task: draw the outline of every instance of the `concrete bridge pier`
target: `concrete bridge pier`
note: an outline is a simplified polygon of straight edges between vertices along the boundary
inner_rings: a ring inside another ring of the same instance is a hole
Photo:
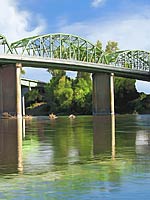
[[[21,91],[22,99],[22,115],[25,116],[25,94],[32,89],[29,87],[30,88],[26,87],[22,87]]]
[[[22,113],[21,98],[21,81],[20,77],[21,73],[21,69],[22,65],[19,63],[15,64],[11,64],[3,65],[0,67],[0,115],[5,112],[7,112],[13,115],[16,115],[18,119],[19,118],[22,117]]]
[[[93,77],[93,115],[103,115],[114,114],[114,74],[100,73],[94,73],[92,77]]]

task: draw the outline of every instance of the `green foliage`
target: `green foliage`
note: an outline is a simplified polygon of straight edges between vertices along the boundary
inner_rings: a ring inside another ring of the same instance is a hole
[[[65,75],[66,75],[66,72],[63,70],[53,69],[49,68],[48,70],[49,74],[50,72],[53,78],[54,77],[60,78]]]
[[[144,114],[150,114],[150,95],[147,95],[143,93],[140,93],[139,98],[135,99],[132,103],[133,108],[134,106],[134,111],[135,113]]]
[[[119,51],[118,44],[118,43],[114,41],[108,41],[107,46],[106,44],[105,52],[108,53],[112,53],[117,51],[118,49]]]
[[[86,99],[86,95],[91,92],[91,87],[89,87],[88,82],[83,78],[79,78],[77,82],[74,89],[74,100],[78,106],[79,104],[82,109],[85,105]]]
[[[98,40],[96,43],[96,47],[98,47],[101,51],[102,49],[102,42]]]
[[[31,104],[35,102],[38,102],[42,100],[42,97],[37,89],[35,89],[28,91],[25,95],[25,97],[27,104]]]
[[[53,74],[52,73],[52,78],[48,84],[46,85],[45,90],[46,91],[45,98],[49,106],[49,112],[65,113],[67,114],[72,112],[82,114],[89,114],[91,113],[92,101],[92,83],[91,76],[89,73],[83,72],[78,72],[75,80],[71,79],[62,73],[62,71],[57,70],[57,73]]]
[[[61,77],[56,88],[54,92],[54,96],[56,100],[58,105],[58,109],[61,111],[64,111],[69,109],[69,111],[72,103],[73,94],[73,90],[71,86],[71,82],[66,76],[62,76],[64,77]]]
[[[115,108],[117,113],[131,113],[135,110],[134,109],[131,103],[132,101],[139,97],[139,95],[137,91],[136,90],[135,85],[135,81],[134,79],[122,78],[117,78],[116,76],[115,81]]]
[[[92,85],[91,74],[86,72],[78,72],[76,79],[73,82],[74,93],[73,104],[74,102],[74,106],[73,108],[74,112],[82,114],[91,114],[92,110]]]
[[[24,75],[25,75],[25,71],[22,67],[21,69],[21,74]]]
[[[56,90],[56,85],[58,84],[58,80],[59,81],[57,77],[53,77],[50,81],[45,87],[45,100],[47,103],[49,107],[50,112],[56,112],[56,104],[57,106],[56,100],[54,94],[55,88]]]

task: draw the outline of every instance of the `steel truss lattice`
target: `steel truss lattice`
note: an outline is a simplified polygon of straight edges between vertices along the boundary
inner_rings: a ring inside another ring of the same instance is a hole
[[[104,52],[88,41],[80,37],[74,35],[68,34],[62,34],[58,33],[60,34],[52,34],[37,36],[30,38],[26,38],[11,44],[11,48],[13,51],[13,53],[20,54],[26,56],[38,56],[46,58],[66,59],[71,60],[76,60],[81,61],[98,63],[99,62],[103,62],[102,60]]]
[[[1,51],[4,53],[21,55],[22,56],[31,56],[42,57],[45,59],[63,59],[80,61],[85,62],[100,63],[112,65],[115,67],[127,68],[136,70],[141,71],[150,71],[150,52],[138,50],[129,50],[119,51],[109,54],[108,54],[100,49],[95,45],[88,41],[78,36],[73,35],[71,34],[58,33],[54,34],[51,34],[35,36],[27,38],[22,39],[13,43],[9,45],[6,39],[3,35],[0,35],[0,41]]]
[[[9,44],[8,43],[5,36],[4,36],[0,34],[0,51],[1,53],[5,53],[9,51],[11,54],[12,52],[12,51]]]
[[[150,52],[137,50],[127,50],[129,51],[125,51],[118,53],[118,56],[116,58],[115,62],[115,66],[121,67],[128,68],[141,71],[150,71]],[[117,55],[117,53],[115,54]]]

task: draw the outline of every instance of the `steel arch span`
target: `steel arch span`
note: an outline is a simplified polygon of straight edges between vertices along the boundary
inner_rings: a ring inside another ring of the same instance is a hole
[[[130,50],[118,51],[111,54],[108,54],[101,50],[95,45],[88,41],[78,36],[70,34],[58,33],[51,34],[29,37],[15,42],[10,45],[10,50],[15,54],[26,56],[36,56],[46,58],[55,59],[60,59],[75,60],[85,62],[87,62],[109,64],[115,65],[116,67],[120,67],[138,70],[141,71],[150,71],[150,53],[145,51],[135,50]]]
[[[127,51],[123,51],[118,53],[116,51],[116,56],[115,63],[114,63],[116,67],[121,67],[137,70],[142,71],[146,71],[150,72],[150,52],[138,50],[125,50]]]
[[[58,34],[50,34],[31,37],[20,40],[11,44],[11,48],[13,52],[13,53],[25,56],[41,56],[39,57],[49,58],[54,59],[52,58],[60,59],[75,60],[89,62],[99,63],[103,63],[104,61],[104,52],[97,47],[93,44],[86,40],[80,37],[74,35],[68,34],[56,33]]]
[[[38,57],[45,59],[58,59],[70,61],[81,61],[82,63],[86,62],[85,65],[86,68],[86,63],[95,63],[100,64],[100,63],[114,66],[114,68],[123,69],[135,70],[141,72],[150,72],[150,52],[138,50],[124,50],[111,53],[107,53],[98,48],[98,47],[87,40],[75,35],[62,33],[57,33],[53,34],[41,35],[25,38],[20,40],[13,43],[9,44],[4,36],[0,35],[0,44],[2,52],[6,54],[11,54],[15,55],[31,57],[31,56]]]

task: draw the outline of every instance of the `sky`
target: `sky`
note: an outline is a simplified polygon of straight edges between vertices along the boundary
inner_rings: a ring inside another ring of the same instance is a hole
[[[80,36],[94,43],[99,39],[102,43],[104,49],[108,41],[114,41],[118,42],[119,49],[136,49],[150,51],[150,0],[76,0],[1,0],[0,13],[0,33],[6,36],[10,43],[23,38],[35,35],[53,33],[69,33]],[[33,69],[27,68],[25,77],[37,80],[45,81],[49,81],[50,75],[46,70],[40,69]],[[139,92],[145,92],[146,94],[150,94],[150,83],[141,81],[136,81],[136,87]],[[70,72],[69,74],[74,74]]]

